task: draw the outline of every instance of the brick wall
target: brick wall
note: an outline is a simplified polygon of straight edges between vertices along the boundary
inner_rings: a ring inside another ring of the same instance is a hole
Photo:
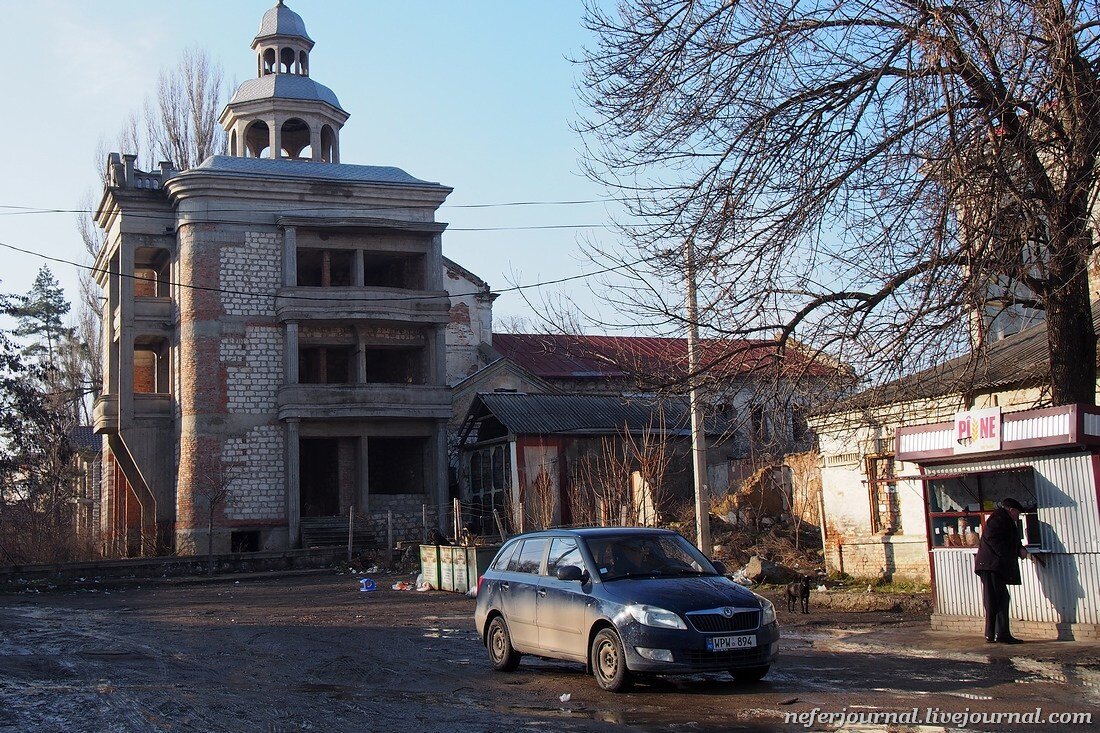
[[[921,539],[888,536],[834,537],[826,543],[826,568],[831,573],[843,573],[856,578],[877,579],[881,578],[930,582],[929,559],[925,542]]]
[[[233,438],[226,440],[222,450],[222,461],[233,478],[230,500],[226,502],[225,517],[229,520],[283,520],[286,516],[285,488],[284,484],[283,429],[281,425],[258,426],[249,431],[244,438]]]
[[[1100,625],[1092,624],[1065,624],[1049,622],[1027,621],[1013,618],[1009,621],[1013,635],[1029,639],[1034,639],[1100,641]],[[948,631],[979,636],[984,632],[984,618],[965,616],[952,616],[940,614],[931,614],[931,627],[936,630]]]
[[[276,411],[278,390],[283,383],[283,335],[280,327],[251,325],[246,327],[246,335],[242,337],[224,337],[221,342],[219,357],[226,370],[227,407],[230,414],[263,414]]]
[[[274,293],[282,284],[282,247],[280,235],[276,233],[246,232],[243,245],[223,247],[221,251],[220,288],[227,290],[240,291],[240,293],[224,293],[222,299],[226,314],[233,316],[261,316],[274,317]]]
[[[377,543],[385,545],[387,530],[388,512],[393,512],[394,541],[409,541],[418,542],[423,540],[423,505],[428,503],[428,524],[429,528],[438,526],[436,512],[427,494],[396,494],[394,495],[372,495],[369,500],[370,511],[365,514],[367,531],[372,533]]]

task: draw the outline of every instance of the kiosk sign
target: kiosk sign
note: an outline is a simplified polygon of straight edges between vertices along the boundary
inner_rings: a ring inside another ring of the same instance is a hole
[[[1001,411],[999,407],[993,407],[956,413],[954,423],[953,453],[960,454],[1001,450]]]

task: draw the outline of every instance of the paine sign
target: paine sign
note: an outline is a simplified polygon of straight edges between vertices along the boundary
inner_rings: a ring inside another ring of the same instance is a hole
[[[999,407],[989,408],[956,413],[954,423],[954,433],[953,448],[955,454],[995,451],[1001,449],[1001,411]]]

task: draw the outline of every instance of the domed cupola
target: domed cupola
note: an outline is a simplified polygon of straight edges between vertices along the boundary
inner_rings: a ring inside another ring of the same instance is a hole
[[[335,93],[309,78],[309,55],[315,43],[308,35],[302,18],[280,0],[277,5],[266,12],[251,46],[257,55],[257,78],[243,82],[219,118],[228,135],[230,156],[280,158],[339,163],[339,132],[350,115],[341,108]]]

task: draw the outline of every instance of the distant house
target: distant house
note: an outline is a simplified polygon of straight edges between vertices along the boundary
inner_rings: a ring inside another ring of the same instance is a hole
[[[98,525],[100,518],[100,490],[102,478],[102,436],[95,433],[93,426],[77,426],[69,433],[69,441],[74,453],[73,459],[77,473],[74,491],[74,514],[73,525],[78,540],[95,541],[98,536]]]
[[[580,456],[593,450],[598,441],[624,431],[638,433],[642,425],[661,426],[660,432],[680,454],[689,443],[687,408],[687,348],[686,339],[494,333],[490,353],[497,358],[485,368],[453,386],[454,417],[450,429],[455,484],[462,499],[489,506],[488,494],[520,502],[543,467],[554,466],[551,477],[561,494],[567,493]],[[704,341],[699,352],[709,374],[703,397],[708,425],[707,486],[719,496],[763,464],[791,452],[809,448],[813,441],[803,417],[809,398],[792,394],[796,385],[813,392],[813,386],[836,378],[839,368],[813,360],[795,348],[780,355],[771,341]],[[516,406],[545,417],[547,422],[517,421]],[[690,463],[675,468],[682,474],[684,493],[691,495]],[[567,507],[562,515],[559,502],[558,520],[571,521]]]
[[[476,394],[458,434],[463,498],[477,530],[495,532],[495,522],[504,519],[513,531],[556,525],[604,523],[654,523],[661,504],[678,499],[689,501],[692,493],[690,413],[687,400],[592,394],[529,394],[501,392]],[[708,438],[708,466],[725,466],[730,458],[727,423],[713,419],[706,422]]]

